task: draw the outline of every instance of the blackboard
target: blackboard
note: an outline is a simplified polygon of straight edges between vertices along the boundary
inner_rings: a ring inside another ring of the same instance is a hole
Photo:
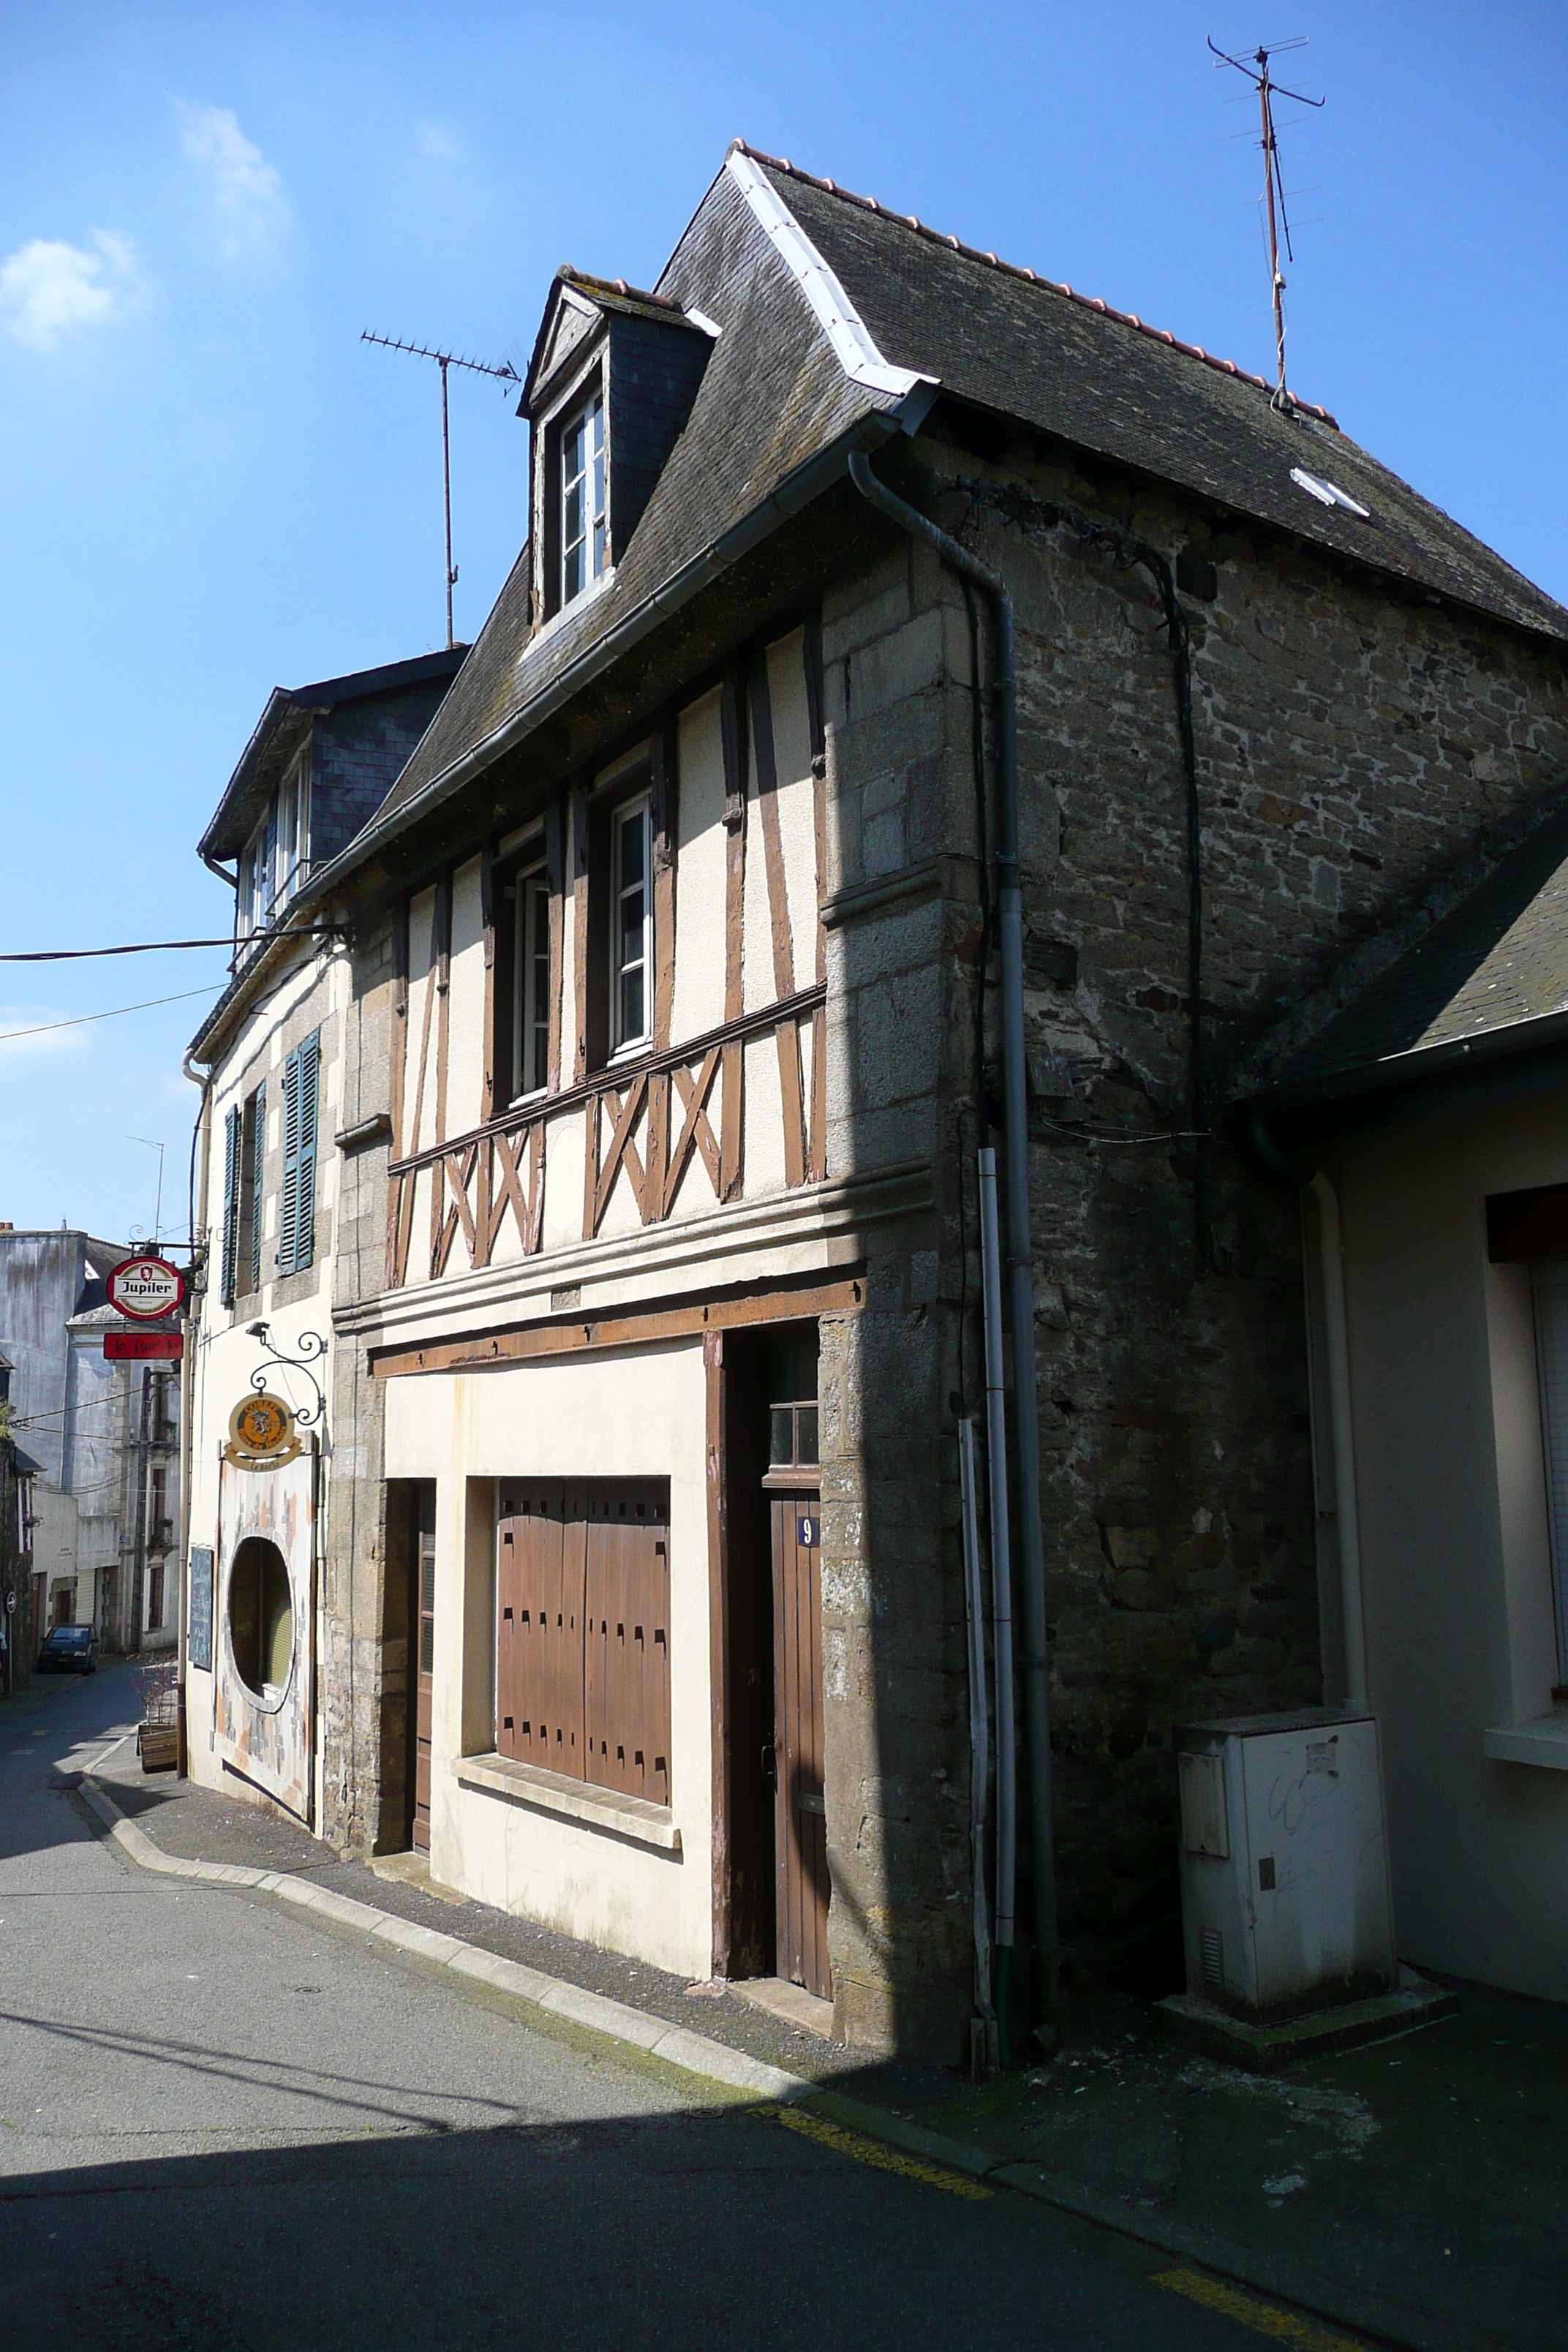
[[[188,1664],[211,1673],[213,1652],[214,1553],[212,1548],[192,1547],[189,1557]]]

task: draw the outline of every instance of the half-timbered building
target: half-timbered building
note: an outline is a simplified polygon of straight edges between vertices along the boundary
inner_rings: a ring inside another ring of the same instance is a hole
[[[650,292],[563,268],[552,287],[521,403],[531,449],[526,543],[489,620],[415,752],[363,831],[310,877],[279,929],[342,925],[334,1216],[315,1819],[342,1845],[426,1848],[437,1881],[687,1977],[782,1977],[865,2043],[966,2047],[986,1905],[1001,1817],[971,1768],[985,1713],[967,1641],[960,1426],[986,1412],[978,1151],[1004,1148],[1009,1439],[1019,1684],[991,1691],[991,1740],[1019,1721],[1018,1853],[1018,2023],[1047,1996],[1057,1938],[1080,1970],[1160,1977],[1175,1957],[1173,1728],[1183,1720],[1343,1694],[1332,1511],[1317,1504],[1296,1204],[1219,1113],[1228,1064],[1402,901],[1541,791],[1568,746],[1562,611],[1309,408],[1165,332],[736,144]],[[245,1596],[219,1515],[216,1643]]]

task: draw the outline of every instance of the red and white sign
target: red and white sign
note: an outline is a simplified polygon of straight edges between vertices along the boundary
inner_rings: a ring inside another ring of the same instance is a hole
[[[179,1331],[127,1329],[122,1331],[108,1330],[104,1336],[103,1354],[106,1360],[181,1360],[184,1350],[184,1335]]]
[[[131,1257],[115,1266],[107,1279],[108,1302],[120,1313],[135,1320],[157,1320],[178,1308],[184,1296],[184,1278],[178,1268],[153,1254]]]

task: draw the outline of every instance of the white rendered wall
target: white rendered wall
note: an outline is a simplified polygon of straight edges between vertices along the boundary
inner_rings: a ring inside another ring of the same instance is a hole
[[[476,1373],[406,1376],[386,1384],[385,1475],[437,1480],[437,1570],[432,1769],[432,1874],[475,1898],[672,1971],[706,1979],[710,1969],[710,1741],[704,1371],[700,1339],[603,1357],[552,1360]],[[456,1759],[493,1749],[493,1709],[488,1702],[493,1643],[493,1481],[523,1476],[668,1476],[670,1486],[671,1810],[682,1841],[678,1855],[658,1851],[457,1784]]]
[[[1546,1711],[1554,1677],[1550,1572],[1528,1276],[1488,1264],[1484,1203],[1488,1193],[1568,1181],[1568,1127],[1559,1102],[1547,1098],[1451,1122],[1426,1121],[1345,1142],[1339,1150],[1370,1697],[1382,1720],[1396,1928],[1405,1960],[1552,1999],[1568,2000],[1568,1773],[1486,1758],[1482,1735]]]

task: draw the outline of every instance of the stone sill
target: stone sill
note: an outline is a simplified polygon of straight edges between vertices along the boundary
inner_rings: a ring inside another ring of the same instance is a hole
[[[1483,1751],[1490,1759],[1568,1772],[1568,1710],[1560,1709],[1516,1726],[1489,1728],[1483,1733]]]
[[[563,1775],[492,1752],[459,1759],[455,1769],[459,1786],[494,1795],[557,1818],[567,1819],[653,1850],[680,1855],[681,1837],[670,1809],[635,1797],[594,1787]]]

